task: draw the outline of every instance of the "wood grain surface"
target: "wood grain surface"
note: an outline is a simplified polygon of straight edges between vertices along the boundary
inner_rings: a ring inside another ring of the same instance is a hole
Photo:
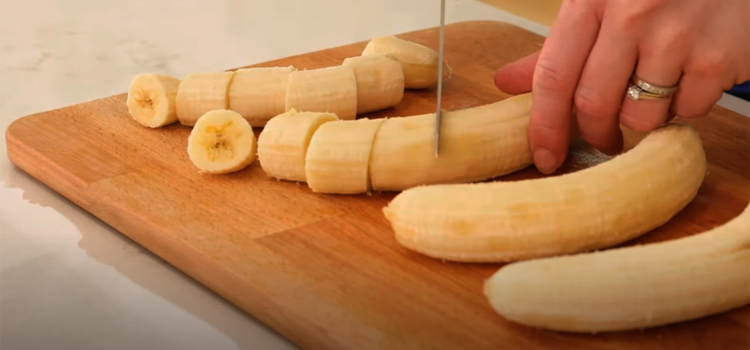
[[[201,175],[188,159],[186,145],[190,129],[176,124],[157,130],[140,127],[127,114],[125,93],[60,109],[20,118],[7,129],[9,159],[17,166],[306,349],[578,349],[750,349],[750,308],[745,307],[702,319],[647,330],[589,335],[576,335],[533,329],[506,321],[492,310],[482,293],[482,282],[503,265],[450,263],[428,258],[400,247],[380,210],[396,194],[348,195],[313,194],[306,185],[268,179],[257,161],[243,171],[223,176]],[[710,171],[696,199],[669,223],[625,245],[666,240],[694,234],[721,224],[738,214],[750,199],[750,119],[717,106],[708,117],[689,121],[699,130],[705,143]],[[453,77],[445,83],[444,109],[457,109],[493,102],[508,97],[494,88],[492,74],[499,67],[541,48],[543,37],[501,22],[459,22],[446,27],[446,59],[453,67]],[[367,43],[363,42],[255,65],[259,66],[294,65],[301,68],[315,68],[340,64],[344,58],[358,55]],[[408,91],[399,106],[363,116],[371,117],[412,115],[435,111],[435,90]],[[579,141],[561,173],[571,172],[608,160]],[[399,35],[434,48],[439,44],[437,28]],[[536,178],[543,176],[532,167],[496,180],[500,181]]]

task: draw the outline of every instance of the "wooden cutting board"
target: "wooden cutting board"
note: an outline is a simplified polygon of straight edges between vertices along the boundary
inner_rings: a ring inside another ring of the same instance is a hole
[[[305,185],[268,179],[258,162],[235,174],[220,176],[200,175],[187,158],[186,143],[190,128],[174,125],[157,130],[139,127],[127,113],[123,94],[25,117],[12,124],[7,131],[8,154],[11,162],[306,349],[602,349],[747,349],[750,345],[750,308],[746,307],[703,319],[649,330],[592,335],[573,335],[533,329],[508,322],[493,311],[482,294],[482,282],[503,265],[441,262],[401,248],[380,210],[395,194],[349,195],[315,195]],[[692,121],[704,138],[710,173],[695,200],[669,223],[627,244],[654,242],[694,234],[721,224],[738,214],[750,199],[750,119],[718,107],[706,118]],[[541,48],[543,37],[505,23],[480,21],[454,24],[446,27],[446,58],[453,68],[453,77],[445,83],[444,109],[457,109],[489,103],[508,97],[494,88],[492,74],[497,68]],[[255,66],[294,65],[302,69],[338,65],[346,57],[359,55],[367,43],[363,42],[260,64]],[[435,111],[435,90],[408,91],[400,106],[367,115],[371,117],[412,115]],[[587,167],[607,159],[579,143],[573,148],[563,173]],[[436,28],[401,35],[401,37],[436,48],[439,40]],[[532,167],[499,180],[537,178],[541,175]]]

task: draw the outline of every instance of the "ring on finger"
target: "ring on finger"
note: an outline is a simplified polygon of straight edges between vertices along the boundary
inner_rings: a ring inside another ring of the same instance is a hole
[[[639,87],[643,90],[654,94],[665,95],[672,95],[677,89],[677,85],[671,86],[660,86],[647,82],[636,75],[633,75],[631,79],[633,84]]]
[[[677,85],[671,86],[660,86],[647,82],[636,75],[633,75],[631,79],[631,83],[628,89],[627,96],[634,100],[645,99],[668,99],[671,95],[675,93],[677,89]]]
[[[627,96],[633,100],[637,100],[646,99],[654,100],[669,99],[672,94],[660,94],[651,92],[645,90],[639,86],[634,84],[631,84],[628,89]]]

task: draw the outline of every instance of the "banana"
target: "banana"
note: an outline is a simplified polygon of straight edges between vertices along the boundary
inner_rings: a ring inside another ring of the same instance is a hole
[[[341,120],[350,120],[355,119],[357,112],[357,85],[354,70],[351,66],[333,66],[324,68],[294,71],[290,74],[286,94],[285,107],[287,111],[293,109],[304,112],[323,112],[336,114]]]
[[[391,107],[398,104],[402,101],[405,87],[403,70],[400,62],[390,56],[373,54],[368,56],[349,57],[344,60],[342,65],[347,66],[351,66],[354,70],[357,87],[357,114],[362,114]]]
[[[240,69],[236,71],[234,78],[229,90],[229,109],[236,111],[249,121],[251,126],[260,127],[264,126],[269,119],[285,112],[285,98],[289,75],[296,69],[293,65],[284,67],[267,67]]]
[[[187,149],[189,157],[193,164],[203,172],[218,174],[225,174],[241,170],[256,160],[256,139],[249,122],[238,113],[230,110],[212,110],[200,117],[194,125],[189,136]]]
[[[396,59],[401,62],[405,78],[405,88],[410,89],[421,89],[433,86],[438,83],[439,65],[439,54],[434,50],[426,46],[399,38],[395,36],[382,36],[370,40],[361,54],[363,56],[378,54],[386,54]],[[452,69],[448,63],[444,60],[443,76],[445,80],[451,76]]]
[[[437,258],[456,261],[493,262],[520,260],[599,249],[613,246],[643,234],[667,222],[693,199],[701,185],[706,171],[706,160],[700,135],[688,125],[670,124],[650,133],[634,148],[608,161],[584,170],[557,176],[522,181],[424,186],[409,189],[396,196],[383,210],[393,229],[398,242],[409,249]],[[482,147],[475,152],[484,152]]]
[[[229,87],[236,72],[226,72],[196,73],[187,75],[182,81],[177,92],[176,99],[176,113],[180,124],[188,126],[193,126],[199,118],[209,111],[227,109],[229,105],[228,97]]]
[[[335,114],[329,113],[307,112],[298,112],[293,109],[288,112],[276,116],[269,120],[258,138],[258,157],[264,171],[270,176],[283,180],[306,182],[305,170],[305,159],[311,138],[322,124],[340,119]]]
[[[441,154],[437,159],[434,155],[434,142],[435,114],[387,119],[380,128],[374,142],[370,168],[372,188],[379,191],[399,191],[422,185],[470,182],[484,180],[508,174],[530,166],[533,160],[527,137],[532,98],[530,92],[487,105],[460,110],[443,112],[441,139]]]
[[[311,139],[306,156],[306,177],[308,185],[313,192],[324,193],[349,194],[367,193],[370,189],[369,172],[369,161],[374,139],[378,129],[384,119],[365,119],[354,120],[341,120],[326,123],[320,126]]]
[[[696,319],[730,310],[750,303],[750,205],[741,214],[723,225],[702,233],[678,239],[637,246],[632,246],[596,252],[526,261],[509,264],[498,271],[485,282],[484,293],[494,310],[507,319],[525,325],[559,331],[591,333],[640,329]]]
[[[133,119],[141,125],[146,127],[155,128],[163,126],[177,122],[177,116],[175,110],[175,98],[181,82],[180,79],[162,74],[137,74],[130,83],[126,104],[129,113]]]
[[[294,110],[271,119],[261,135],[265,150],[258,150],[262,165],[268,175],[280,179],[295,181],[308,181],[309,177],[300,170],[325,161],[325,169],[305,169],[322,175],[313,178],[310,187],[319,192],[338,193],[363,193],[371,189],[383,191],[398,191],[427,184],[454,183],[480,181],[514,172],[533,164],[527,136],[531,94],[524,94],[491,104],[462,110],[444,112],[444,124],[446,129],[441,136],[443,150],[439,158],[434,158],[434,114],[428,114],[358,123],[338,123],[318,129],[325,113],[312,112],[301,113]],[[351,171],[357,174],[352,181],[338,181],[333,161],[340,161],[344,173]],[[298,158],[306,152],[308,157],[314,157],[312,165]],[[366,176],[359,173],[362,168],[368,170]],[[349,164],[351,156],[355,158],[354,165]],[[335,180],[335,184],[327,184],[330,179]],[[327,154],[319,153],[321,149],[326,149]]]

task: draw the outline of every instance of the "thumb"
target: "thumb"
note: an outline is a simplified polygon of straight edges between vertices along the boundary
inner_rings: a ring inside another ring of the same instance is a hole
[[[532,88],[534,71],[539,57],[540,51],[534,53],[509,64],[503,67],[496,72],[494,76],[494,83],[498,89],[508,94],[515,95],[530,92]]]

